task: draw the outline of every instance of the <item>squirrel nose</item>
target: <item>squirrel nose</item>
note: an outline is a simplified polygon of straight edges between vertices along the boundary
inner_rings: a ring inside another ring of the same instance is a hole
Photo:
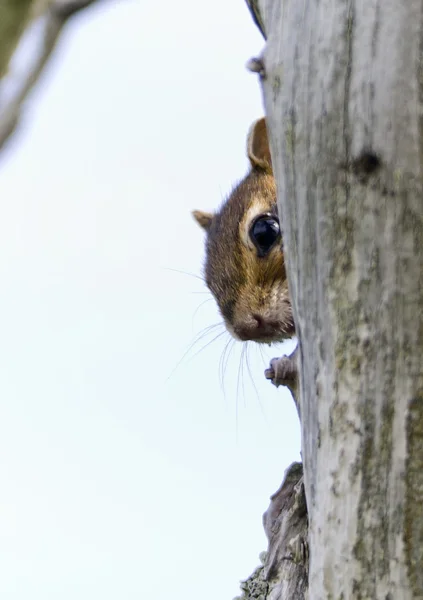
[[[278,323],[273,321],[266,320],[263,316],[257,313],[253,313],[250,317],[241,323],[238,324],[234,329],[236,334],[241,341],[258,341],[273,338],[278,327]]]
[[[265,327],[266,325],[265,319],[260,315],[258,314],[254,314],[253,313],[252,318],[256,323],[256,325],[257,329],[261,329]]]

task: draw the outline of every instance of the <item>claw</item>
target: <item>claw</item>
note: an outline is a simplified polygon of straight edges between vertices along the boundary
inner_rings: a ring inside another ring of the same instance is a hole
[[[271,380],[273,384],[277,387],[280,385],[288,385],[294,383],[297,377],[297,366],[295,357],[286,355],[279,358],[275,358],[271,360],[269,368],[265,370],[265,377]]]
[[[281,385],[288,387],[293,397],[297,410],[299,416],[301,420],[298,390],[298,365],[297,361],[298,345],[289,357],[285,355],[279,358],[271,359],[269,368],[265,370],[265,377],[270,380],[277,388]]]

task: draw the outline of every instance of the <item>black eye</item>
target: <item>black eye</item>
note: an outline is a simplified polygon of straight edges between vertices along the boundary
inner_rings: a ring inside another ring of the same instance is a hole
[[[280,237],[280,226],[277,217],[266,215],[262,215],[255,220],[251,226],[249,233],[251,239],[258,251],[259,256],[263,257],[268,253],[275,243]]]

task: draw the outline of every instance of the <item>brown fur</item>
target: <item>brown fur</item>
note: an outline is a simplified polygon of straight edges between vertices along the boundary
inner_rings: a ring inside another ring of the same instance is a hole
[[[215,298],[228,329],[235,337],[269,343],[290,337],[294,334],[294,329],[291,305],[289,300],[282,245],[277,243],[265,257],[259,257],[255,247],[248,238],[249,226],[253,218],[261,214],[277,215],[276,194],[276,186],[271,169],[270,155],[264,119],[260,119],[251,128],[247,145],[247,150],[252,168],[245,178],[237,185],[215,215],[198,211],[193,213],[196,220],[207,231],[205,277],[208,286]],[[257,318],[266,323],[266,331],[256,332]]]

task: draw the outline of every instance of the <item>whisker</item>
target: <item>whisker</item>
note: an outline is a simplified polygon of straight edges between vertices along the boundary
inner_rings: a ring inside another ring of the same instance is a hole
[[[247,342],[243,344],[243,347],[241,355],[241,367],[242,377],[241,381],[242,385],[243,401],[243,405],[245,409],[246,407],[246,403],[245,384],[244,367],[248,345],[248,340]]]
[[[195,335],[193,340],[189,345],[186,351],[187,352],[188,352],[205,337],[216,329],[220,327],[224,326],[223,323],[219,322],[208,326],[204,328],[199,332]]]
[[[219,360],[219,380],[221,389],[224,393],[223,384],[223,368],[224,362],[228,348],[230,345],[231,339],[229,338],[225,345],[222,353]]]
[[[242,390],[242,396],[244,408],[245,408],[245,398],[244,377],[244,365],[245,349],[247,345],[247,342],[243,342],[242,347],[241,354],[239,358],[239,364],[238,375],[241,374],[240,380],[241,384],[239,388],[237,386],[237,396],[239,396],[241,388]]]
[[[172,271],[178,273],[193,277],[197,279],[198,279],[204,283],[205,283],[204,278],[198,275],[188,272],[172,268],[167,267],[163,267],[164,270]]]
[[[211,344],[218,339],[227,332],[225,330],[221,332],[211,340],[210,340],[195,353],[189,360],[189,362],[192,360],[201,352]]]
[[[224,326],[224,324],[220,322],[215,324],[211,325],[206,328],[201,332],[195,336],[194,340],[192,341],[167,378],[168,381],[173,375],[177,369],[182,363],[186,358],[187,356],[195,346],[196,344],[200,343],[203,338],[214,331],[217,327]],[[226,329],[225,329],[206,344],[188,360],[191,360],[201,351],[207,347],[211,343],[225,333]]]
[[[227,357],[230,353],[232,349],[234,341],[228,333],[228,339],[226,343],[222,354],[219,360],[219,380],[220,386],[223,396],[225,403],[227,402],[226,392],[224,384],[225,372],[225,361],[227,365]],[[229,352],[227,351],[229,347]]]
[[[259,393],[253,377],[250,364],[248,351],[251,347],[252,346],[248,346],[246,356],[246,360],[247,368],[250,380],[252,384],[255,394],[257,400],[260,408],[260,410],[266,422],[267,422],[267,420],[265,412],[264,413],[264,408],[261,402]]]
[[[240,393],[241,387],[243,392],[244,406],[245,408],[245,393],[244,382],[243,365],[243,361],[245,350],[246,345],[243,344],[241,352],[239,365],[238,370],[237,382],[236,391],[236,440],[238,444],[239,438],[238,430],[239,416],[239,403]]]
[[[232,352],[236,345],[236,340],[231,337],[229,341],[230,346],[228,351],[226,355],[226,360],[223,365],[222,376],[222,384],[224,384],[227,368],[229,363],[229,359]]]
[[[236,442],[238,445],[239,439],[238,425],[239,419],[239,401],[240,383],[240,379],[242,375],[241,369],[242,365],[242,359],[245,347],[244,344],[241,351],[240,360],[240,362],[238,368],[237,382],[236,389]]]
[[[203,329],[198,333],[196,335],[191,345],[194,345],[209,333],[213,330],[220,327],[224,327],[224,324],[221,322],[219,322],[208,326]]]
[[[202,306],[208,302],[212,301],[214,299],[211,297],[209,298],[208,298],[202,302],[200,304],[196,309],[193,314],[192,319],[192,324],[193,324],[195,317]]]
[[[190,349],[192,349],[199,343],[207,336],[210,334],[214,334],[215,330],[225,326],[220,322],[206,327],[196,335],[193,341],[190,345]]]

